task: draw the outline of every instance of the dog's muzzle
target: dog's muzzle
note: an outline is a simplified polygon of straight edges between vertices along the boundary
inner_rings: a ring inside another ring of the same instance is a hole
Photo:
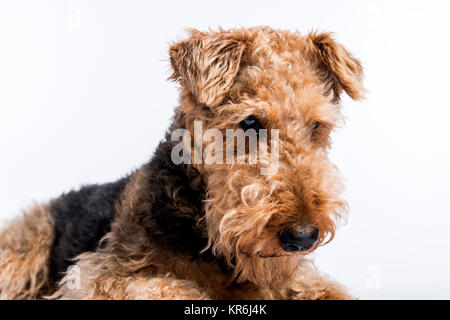
[[[319,233],[317,228],[313,228],[311,231],[307,232],[301,231],[297,231],[290,229],[285,231],[281,233],[280,238],[281,244],[284,251],[288,252],[292,252],[305,251],[311,248],[318,241],[318,237]]]

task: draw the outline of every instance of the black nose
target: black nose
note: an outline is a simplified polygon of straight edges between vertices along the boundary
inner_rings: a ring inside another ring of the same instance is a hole
[[[287,252],[305,251],[309,249],[317,242],[318,238],[318,230],[319,229],[315,228],[309,232],[297,231],[289,229],[283,232],[280,237],[283,249]]]

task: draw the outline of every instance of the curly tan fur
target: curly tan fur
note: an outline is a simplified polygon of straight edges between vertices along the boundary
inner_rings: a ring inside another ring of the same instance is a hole
[[[32,299],[39,298],[49,290],[50,283],[49,272],[49,258],[52,246],[53,238],[53,223],[47,211],[47,205],[36,205],[35,207],[9,223],[0,233],[0,299]]]

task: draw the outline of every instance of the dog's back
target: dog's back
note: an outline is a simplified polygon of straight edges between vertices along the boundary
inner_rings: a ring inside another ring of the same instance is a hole
[[[90,185],[82,187],[80,190],[70,192],[61,196],[50,204],[49,211],[54,223],[54,241],[51,259],[51,269],[53,278],[59,280],[62,274],[72,262],[73,258],[84,252],[96,249],[100,240],[110,229],[110,225],[114,216],[114,207],[128,180],[128,176],[112,183],[108,183],[100,185]]]

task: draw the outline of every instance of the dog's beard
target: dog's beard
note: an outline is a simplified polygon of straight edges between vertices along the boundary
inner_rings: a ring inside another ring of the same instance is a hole
[[[262,288],[275,288],[280,287],[287,281],[292,278],[300,263],[300,255],[295,255],[268,257],[250,256],[238,253],[236,259],[236,263],[234,271],[234,275],[238,282],[250,281]]]
[[[278,208],[276,204],[269,201],[270,189],[265,197],[255,197],[259,193],[264,191],[260,185],[254,184],[245,187],[241,191],[238,205],[224,212],[222,208],[230,204],[231,196],[220,196],[207,200],[206,215],[209,237],[209,246],[215,255],[224,257],[230,267],[234,270],[233,275],[234,279],[240,282],[250,281],[262,288],[273,288],[281,285],[290,278],[297,268],[300,261],[300,256],[289,254],[283,251],[279,243],[276,228],[269,226],[271,218],[275,215]]]
[[[230,230],[225,230],[223,227],[221,236],[218,239],[210,238],[212,250],[215,255],[224,257],[227,263],[233,270],[233,278],[239,283],[250,281],[262,288],[275,288],[280,287],[288,280],[292,277],[300,262],[301,255],[287,253],[282,250],[276,238],[270,236],[266,229],[259,233],[255,230],[251,230],[244,233],[239,232],[239,236],[233,236]]]
[[[278,257],[280,253],[280,247],[275,238],[267,232],[266,228],[277,207],[267,201],[268,197],[264,197],[265,188],[260,183],[254,183],[243,187],[229,188],[223,192],[211,194],[206,203],[206,223],[208,227],[208,245],[216,256],[222,256],[234,271],[233,276],[238,282],[251,281],[262,287],[272,286],[276,282],[286,279],[294,268],[292,261],[289,257]],[[267,251],[269,242],[272,249]],[[229,183],[229,187],[234,185]]]
[[[301,223],[301,216],[296,211],[298,199],[289,192],[283,191],[282,179],[265,180],[262,176],[251,176],[252,184],[246,184],[242,177],[249,176],[248,171],[244,170],[235,170],[231,176],[226,170],[214,170],[209,176],[208,182],[209,190],[205,206],[205,218],[208,234],[208,246],[216,256],[223,257],[234,271],[234,278],[240,282],[251,281],[261,287],[268,287],[273,288],[281,285],[293,275],[301,262],[301,256],[306,252],[288,253],[283,250],[280,244],[279,233],[289,227]],[[306,220],[315,224],[320,231],[318,242],[310,251],[314,250],[319,244],[328,242],[334,237],[335,223],[345,205],[337,196],[338,192],[331,192],[333,184],[328,184],[326,192],[321,196],[322,204],[314,206],[314,213],[310,213]]]

